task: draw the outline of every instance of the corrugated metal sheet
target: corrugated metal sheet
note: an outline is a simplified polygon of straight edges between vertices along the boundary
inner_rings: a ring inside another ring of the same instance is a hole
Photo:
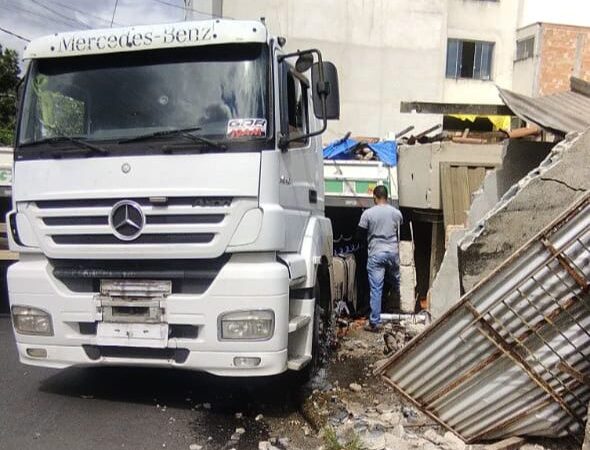
[[[574,131],[583,131],[590,128],[590,97],[581,93],[570,91],[534,98],[523,95],[504,89],[498,88],[501,99],[517,116],[528,122],[533,122],[543,128],[555,133],[566,133]]]
[[[557,436],[582,432],[590,393],[590,298],[588,281],[590,277],[590,194],[586,194],[581,200],[505,262],[493,273],[480,283],[444,315],[393,357],[380,371],[387,382],[431,417],[469,443],[518,435]]]

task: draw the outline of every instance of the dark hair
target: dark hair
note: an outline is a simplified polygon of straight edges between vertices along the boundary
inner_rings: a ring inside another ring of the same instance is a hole
[[[373,196],[377,198],[377,199],[386,200],[388,197],[388,192],[386,187],[382,185],[377,185],[373,191]]]

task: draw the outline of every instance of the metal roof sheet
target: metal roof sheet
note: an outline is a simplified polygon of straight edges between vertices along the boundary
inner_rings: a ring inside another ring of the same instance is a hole
[[[555,133],[564,134],[575,131],[583,131],[590,128],[590,96],[573,90],[535,98],[530,97],[507,90],[498,87],[500,97],[506,105],[520,118],[528,122],[533,122],[543,128]],[[581,80],[576,80],[576,83],[585,83]]]
[[[588,280],[590,276],[590,194],[585,194],[580,201],[507,260],[493,273],[477,285],[443,316],[392,357],[380,371],[385,381],[427,414],[466,441],[471,442],[521,435],[556,436],[581,433],[590,396],[590,299]]]

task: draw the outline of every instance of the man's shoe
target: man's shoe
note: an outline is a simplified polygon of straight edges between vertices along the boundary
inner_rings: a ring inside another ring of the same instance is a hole
[[[379,324],[375,324],[367,323],[364,327],[363,329],[366,331],[374,333],[378,333],[382,330],[382,326]]]

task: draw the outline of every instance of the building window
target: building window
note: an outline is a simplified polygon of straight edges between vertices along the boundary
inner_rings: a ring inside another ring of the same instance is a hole
[[[533,57],[534,49],[534,36],[521,40],[517,40],[516,51],[516,61],[522,60]]]
[[[464,78],[486,80],[491,80],[491,68],[494,43],[489,42],[449,39],[447,49],[447,57],[446,78]]]

